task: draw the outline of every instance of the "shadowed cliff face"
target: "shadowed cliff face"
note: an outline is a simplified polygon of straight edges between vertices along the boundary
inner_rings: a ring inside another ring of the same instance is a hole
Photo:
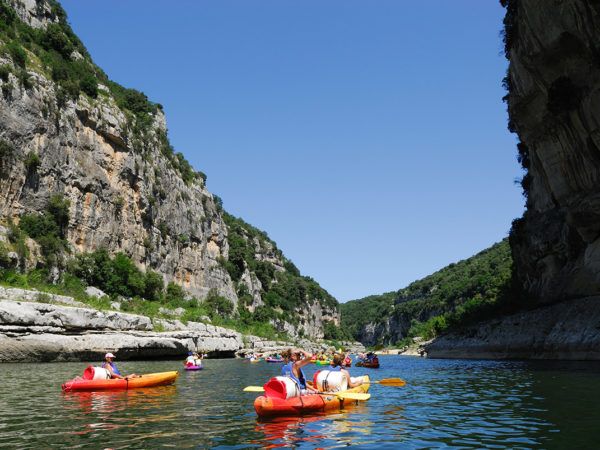
[[[130,101],[138,108],[147,108],[142,117],[135,111],[123,107],[116,93],[122,96],[125,89],[103,78],[82,45],[70,49],[64,59],[79,62],[98,77],[97,93],[88,95],[86,90],[65,97],[64,67],[48,65],[30,44],[31,37],[46,30],[48,47],[44,55],[49,58],[57,51],[52,46],[65,50],[64,39],[78,40],[69,29],[55,27],[66,23],[63,11],[54,0],[0,0],[0,20],[21,21],[32,28],[0,36],[0,48],[14,38],[24,51],[26,63],[19,64],[15,54],[3,51],[0,55],[0,144],[0,219],[18,221],[23,214],[43,211],[52,195],[59,194],[69,201],[69,222],[64,232],[72,254],[106,248],[110,253],[123,252],[142,269],[151,269],[185,288],[196,297],[203,298],[213,289],[237,307],[242,285],[253,299],[242,306],[251,311],[264,303],[262,298],[268,289],[246,263],[240,280],[233,280],[225,265],[230,255],[230,234],[220,202],[206,188],[204,175],[193,172],[183,156],[174,152],[167,138],[166,120],[160,106],[149,102],[139,105],[139,96]],[[322,338],[324,321],[340,323],[336,300],[327,294],[322,296],[305,296],[294,311],[298,317],[278,320],[277,326],[294,336],[301,330],[306,337]],[[270,240],[252,240],[252,259],[271,266],[269,283],[273,281],[273,273],[284,272],[287,260]]]
[[[509,127],[518,134],[521,142],[519,149],[521,162],[528,172],[523,183],[527,200],[527,210],[523,218],[515,221],[510,238],[516,272],[525,291],[538,303],[551,303],[566,299],[600,294],[600,2],[579,0],[502,0],[507,9],[505,36],[507,55],[510,61],[507,83],[508,91]]]

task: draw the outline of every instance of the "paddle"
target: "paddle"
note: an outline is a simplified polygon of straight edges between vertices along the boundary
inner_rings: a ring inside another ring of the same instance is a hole
[[[399,378],[389,378],[380,380],[375,381],[371,381],[374,383],[381,384],[387,386],[392,386],[401,387],[406,385],[405,381]]]
[[[334,395],[342,399],[345,399],[361,401],[365,401],[370,399],[371,395],[367,393],[345,392],[334,392],[330,393],[318,393],[324,395]],[[242,390],[248,392],[264,392],[264,388],[260,386],[248,386]]]

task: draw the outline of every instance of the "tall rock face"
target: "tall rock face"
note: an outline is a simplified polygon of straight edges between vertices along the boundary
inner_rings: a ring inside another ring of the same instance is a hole
[[[69,27],[63,10],[55,0],[2,0],[0,4],[0,45],[4,50],[0,54],[0,218],[6,224],[11,221],[17,223],[24,214],[43,211],[52,195],[59,194],[69,201],[69,221],[64,232],[72,254],[106,248],[110,253],[123,252],[141,269],[152,269],[202,299],[212,290],[236,304],[243,293],[252,298],[243,305],[248,312],[261,305],[276,272],[286,272],[286,258],[279,252],[272,256],[274,245],[264,246],[257,240],[248,261],[265,261],[267,276],[255,273],[258,266],[241,262],[242,273],[235,281],[228,270],[229,252],[228,227],[220,201],[206,189],[206,175],[194,171],[181,153],[175,153],[168,140],[165,117],[160,105],[152,103],[141,93],[115,84],[93,63],[85,48]],[[314,338],[323,337],[323,320],[339,321],[338,303],[328,294],[307,292],[290,316],[266,317],[288,332]],[[310,319],[300,323],[298,316]]]
[[[527,200],[527,211],[522,219],[515,221],[511,234],[511,244],[516,273],[525,291],[535,304],[541,305],[563,300],[600,294],[600,2],[580,0],[502,0],[507,9],[505,21],[505,43],[510,65],[506,81],[508,91],[509,127],[520,137],[519,158],[527,172],[522,182]]]

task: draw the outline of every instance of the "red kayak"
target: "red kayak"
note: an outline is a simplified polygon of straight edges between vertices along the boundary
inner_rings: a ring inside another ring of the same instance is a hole
[[[334,394],[320,393],[318,394],[311,394],[288,398],[275,398],[266,396],[260,396],[255,399],[254,404],[255,411],[259,417],[294,416],[321,412],[336,411],[358,403],[353,400],[344,400]],[[370,386],[370,381],[368,376],[362,376],[363,384],[343,392],[363,393],[367,393]]]
[[[68,381],[62,385],[62,390],[66,392],[77,391],[117,390],[124,390],[167,385],[174,383],[178,375],[177,371],[166,372],[141,375],[130,379],[101,379],[95,380],[78,377],[72,380]]]
[[[357,366],[355,367],[375,368],[379,368],[380,366],[378,358],[375,358],[371,360],[359,361],[355,364]]]

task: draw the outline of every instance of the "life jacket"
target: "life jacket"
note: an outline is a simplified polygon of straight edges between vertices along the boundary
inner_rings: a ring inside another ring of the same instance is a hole
[[[292,375],[292,368],[293,362],[291,361],[286,364],[283,365],[281,369],[281,375],[291,377]]]
[[[322,371],[318,371],[314,374],[313,381],[313,386],[321,392],[336,392],[348,389],[346,375],[339,370],[324,370]]]
[[[290,367],[290,372],[288,376],[294,380],[298,385],[301,389],[306,389],[306,379],[303,371],[302,368],[298,368],[299,373],[299,377],[295,376],[291,365]]]
[[[102,368],[107,368],[105,367],[110,366],[114,374],[121,376],[121,374],[120,372],[114,363],[109,363],[105,361],[102,365]]]

